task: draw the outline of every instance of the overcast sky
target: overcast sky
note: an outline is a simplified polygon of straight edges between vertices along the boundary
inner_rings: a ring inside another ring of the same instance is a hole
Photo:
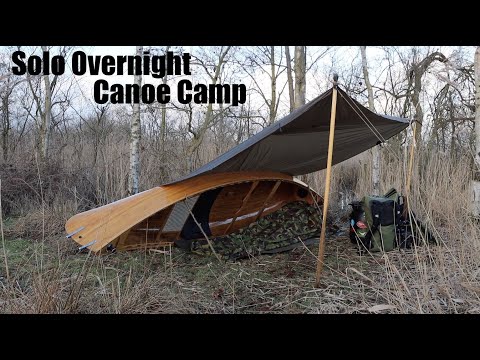
[[[359,64],[361,60],[358,46],[350,47],[336,47],[317,62],[307,75],[307,101],[311,100],[330,87],[329,71],[339,68],[349,69],[355,64]],[[106,76],[101,74],[96,76],[88,74],[80,76],[73,76],[74,80],[79,86],[74,103],[78,110],[92,109],[95,105],[93,99],[94,82],[104,77],[110,84],[118,83],[125,84],[134,82],[133,75],[119,75]],[[370,77],[373,85],[377,85],[385,74],[386,65],[384,61],[384,51],[379,47],[367,47]],[[88,55],[98,55],[102,56],[109,55],[115,56],[120,55],[135,55],[135,46],[85,46],[83,47],[75,47],[74,51],[81,50]],[[255,74],[256,82],[264,89],[265,93],[269,94],[270,81],[267,75],[258,70]],[[288,89],[284,89],[278,114],[279,118],[288,113]],[[309,53],[307,62],[315,59],[317,54],[323,51],[326,47],[308,47]],[[71,61],[69,57],[66,62],[65,85],[66,87],[71,74]],[[143,76],[143,83],[159,84],[162,79],[155,79],[150,76]],[[442,47],[438,50],[442,50],[447,57],[458,47]],[[473,59],[475,47],[464,47],[467,57]],[[253,89],[256,85],[246,76],[243,80],[248,89]],[[278,82],[279,92],[286,81],[286,76],[284,73]],[[185,52],[195,53],[198,49],[190,47],[182,47]],[[0,47],[0,53],[7,54],[11,52],[4,47]],[[192,72],[192,77],[198,77],[202,71],[197,68],[196,73]],[[263,100],[257,95],[254,100],[260,106]],[[34,47],[26,47],[24,51],[29,55],[28,51],[34,51]],[[430,86],[429,91],[436,91],[435,86]],[[40,49],[36,48],[36,54],[40,53]],[[57,53],[56,49],[51,53]],[[150,47],[144,46],[145,50]],[[293,57],[293,46],[291,50]],[[175,91],[172,86],[172,93]],[[345,80],[340,79],[340,83]]]

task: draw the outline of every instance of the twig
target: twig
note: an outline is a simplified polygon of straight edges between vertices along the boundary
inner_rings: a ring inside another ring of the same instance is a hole
[[[189,209],[190,214],[192,217],[194,221],[204,236],[207,241],[210,248],[215,256],[220,263],[221,261],[221,259],[214,249],[214,248],[209,238],[204,231],[201,225],[196,219],[192,211]]]

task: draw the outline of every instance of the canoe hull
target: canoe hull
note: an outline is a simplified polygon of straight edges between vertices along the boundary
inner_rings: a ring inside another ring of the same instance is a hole
[[[314,192],[305,184],[286,174],[273,172],[232,172],[222,173],[206,174],[169,185],[160,186],[95,209],[78,214],[68,220],[65,227],[69,236],[79,244],[95,252],[99,252],[106,249],[127,250],[161,247],[168,243],[203,238],[207,236],[215,237],[230,234],[279,209],[289,202],[300,201],[322,203],[320,196]]]

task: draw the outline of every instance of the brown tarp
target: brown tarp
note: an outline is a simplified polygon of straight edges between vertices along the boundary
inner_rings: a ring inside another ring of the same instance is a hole
[[[313,172],[326,168],[329,132],[333,88],[307,104],[298,109],[202,167],[175,182],[210,172],[222,172],[256,170],[266,170],[280,172],[295,176]],[[409,124],[408,119],[376,114],[348,96],[344,91],[338,88],[335,134],[333,157],[333,164],[339,163],[358,154],[395,135],[406,128]]]

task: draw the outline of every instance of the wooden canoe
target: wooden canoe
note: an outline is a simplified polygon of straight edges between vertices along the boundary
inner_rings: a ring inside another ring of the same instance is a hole
[[[73,216],[66,223],[67,238],[73,239],[84,248],[97,252],[106,249],[124,250],[159,247],[171,242],[204,238],[205,235],[215,237],[229,234],[279,209],[289,202],[304,201],[311,204],[315,202],[321,203],[321,197],[302,182],[287,174],[261,171],[263,172],[252,172],[210,173],[167,185],[160,186],[97,208]]]

